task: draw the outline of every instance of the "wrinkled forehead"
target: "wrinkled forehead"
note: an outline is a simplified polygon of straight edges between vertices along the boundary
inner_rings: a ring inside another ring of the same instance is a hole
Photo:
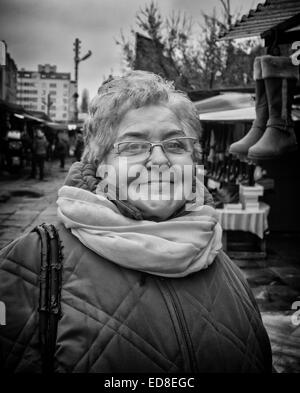
[[[127,112],[122,119],[117,129],[118,140],[128,137],[132,137],[161,140],[167,137],[184,136],[188,136],[185,128],[174,112],[168,107],[160,105],[150,105],[152,106],[147,106],[136,109],[132,109]]]

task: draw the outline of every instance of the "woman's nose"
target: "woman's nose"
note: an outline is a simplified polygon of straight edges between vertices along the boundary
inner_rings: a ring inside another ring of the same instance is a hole
[[[153,166],[153,164],[157,165],[168,164],[169,162],[169,160],[162,147],[163,146],[154,146],[153,148],[150,156],[148,162],[151,162]]]

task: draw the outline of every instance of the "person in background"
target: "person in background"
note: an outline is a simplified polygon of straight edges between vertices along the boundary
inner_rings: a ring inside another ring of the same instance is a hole
[[[32,147],[33,141],[28,132],[27,131],[23,131],[21,135],[21,138],[23,150],[23,155],[25,166],[30,165],[31,162],[32,164],[32,151],[33,145]]]
[[[43,131],[40,129],[36,129],[34,133],[34,136],[32,144],[32,162],[31,177],[34,178],[36,177],[37,168],[39,168],[39,179],[42,180],[44,179],[44,165],[47,154],[48,142],[45,136]]]
[[[82,154],[84,149],[84,141],[83,136],[81,131],[80,130],[77,134],[75,146],[75,149],[74,154],[77,161],[80,161],[81,159]]]
[[[65,167],[65,160],[68,154],[68,151],[69,147],[67,141],[59,134],[58,136],[57,134],[55,145],[55,151],[60,161],[60,167],[61,171],[63,171]]]

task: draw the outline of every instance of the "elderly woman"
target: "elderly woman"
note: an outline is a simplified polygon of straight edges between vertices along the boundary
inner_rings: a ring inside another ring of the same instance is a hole
[[[239,270],[222,251],[221,237],[222,233],[210,196],[204,188],[195,166],[199,161],[199,120],[192,104],[187,97],[157,75],[137,71],[103,84],[90,105],[90,114],[85,127],[85,150],[81,161],[72,165],[64,186],[58,192],[58,221],[55,225],[62,245],[61,314],[54,337],[53,359],[49,359],[55,372],[158,372],[169,373],[192,372],[270,372],[272,368],[270,344],[252,293]],[[0,328],[3,370],[19,372],[38,372],[42,370],[40,304],[40,287],[41,243],[37,232],[31,232],[12,242],[1,252],[0,298],[6,305],[6,325]],[[48,330],[54,327],[49,323]]]

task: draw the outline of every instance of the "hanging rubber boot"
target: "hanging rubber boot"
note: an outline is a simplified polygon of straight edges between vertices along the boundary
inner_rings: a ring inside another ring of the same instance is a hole
[[[253,121],[252,126],[247,134],[240,140],[232,144],[229,149],[229,153],[241,156],[247,156],[249,148],[255,144],[262,136],[266,128],[266,125],[269,117],[268,114],[268,106],[266,94],[264,81],[262,78],[261,57],[256,57],[254,63],[254,72],[253,74],[255,82],[255,105],[256,119]]]
[[[265,82],[266,91],[268,103],[269,117],[265,133],[259,141],[249,149],[248,157],[253,160],[260,160],[273,159],[297,149],[297,142],[294,130],[293,123],[291,116],[291,111],[294,88],[299,76],[298,67],[293,65],[289,57],[271,56],[263,56],[261,60],[262,68],[262,75]]]

